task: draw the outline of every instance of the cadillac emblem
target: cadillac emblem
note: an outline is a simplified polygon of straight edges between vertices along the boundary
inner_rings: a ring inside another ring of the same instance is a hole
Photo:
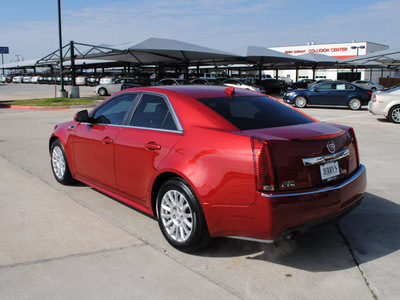
[[[329,141],[327,144],[327,148],[330,153],[334,153],[335,151],[335,145],[333,141]]]

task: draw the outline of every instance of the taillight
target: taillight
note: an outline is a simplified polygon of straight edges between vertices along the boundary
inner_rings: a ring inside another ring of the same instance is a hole
[[[377,98],[375,94],[372,101],[375,102],[377,101]]]
[[[373,91],[367,91],[367,93],[371,96],[373,93]]]
[[[258,191],[275,191],[275,179],[273,170],[273,166],[268,142],[254,138],[252,139],[253,149],[253,154],[255,167],[256,183],[256,187]]]
[[[352,137],[352,142],[354,146],[357,162],[357,166],[359,167],[360,165],[360,161],[358,145],[355,133],[353,128],[351,128],[350,127],[349,132]]]

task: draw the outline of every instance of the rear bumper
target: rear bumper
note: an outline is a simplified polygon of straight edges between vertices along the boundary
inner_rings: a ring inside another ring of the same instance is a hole
[[[359,205],[365,193],[367,180],[365,167],[362,164],[356,173],[355,173],[345,181],[335,185],[312,191],[293,193],[272,194],[256,193],[256,200],[252,205],[244,207],[212,207],[218,210],[219,220],[218,224],[223,225],[211,228],[210,232],[212,236],[226,236],[264,242],[272,242],[293,234],[301,233],[314,226],[334,220],[347,213]]]
[[[368,104],[368,108],[369,112],[370,112],[375,115],[381,115],[386,116],[388,115],[388,111],[386,110],[386,106],[382,104],[377,101],[376,102],[370,101]]]

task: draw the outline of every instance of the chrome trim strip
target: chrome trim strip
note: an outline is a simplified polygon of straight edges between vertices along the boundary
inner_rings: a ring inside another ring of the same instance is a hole
[[[183,134],[183,130],[171,130],[158,128],[144,127],[135,126],[127,125],[110,124],[100,123],[91,123],[81,122],[80,124],[92,126],[93,125],[98,125],[114,127],[127,128],[139,129],[146,130],[158,131],[167,132]]]
[[[283,194],[269,194],[261,193],[262,196],[271,198],[290,197],[300,196],[307,195],[315,194],[325,192],[331,191],[342,188],[349,184],[358,178],[366,169],[364,165],[361,165],[358,171],[351,177],[347,180],[341,184],[328,187],[312,191],[304,192],[293,193]]]
[[[350,152],[349,149],[347,149],[340,152],[323,156],[316,157],[310,158],[306,158],[302,159],[304,165],[307,166],[311,165],[322,164],[327,162],[336,161],[348,156],[349,156]]]

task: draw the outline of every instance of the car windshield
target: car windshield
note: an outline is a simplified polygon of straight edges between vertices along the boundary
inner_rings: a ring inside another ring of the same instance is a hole
[[[239,129],[243,131],[248,130],[286,126],[302,124],[314,122],[314,121],[303,114],[277,101],[265,96],[248,96],[244,97],[237,97],[231,98],[227,97],[219,98],[211,98],[197,99],[201,102],[213,110],[226,119]]]

